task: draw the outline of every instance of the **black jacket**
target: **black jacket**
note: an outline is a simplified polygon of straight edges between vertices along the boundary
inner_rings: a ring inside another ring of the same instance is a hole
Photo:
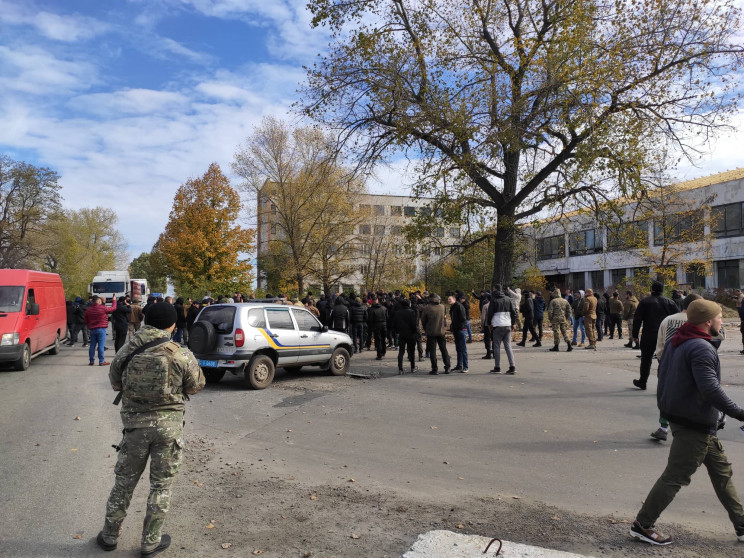
[[[534,317],[534,304],[533,300],[529,295],[525,295],[522,302],[520,306],[520,311],[526,320],[532,320]]]
[[[397,311],[394,318],[394,326],[399,335],[400,339],[407,340],[416,339],[419,334],[417,314],[413,308],[403,307]]]
[[[639,303],[634,316],[632,338],[638,338],[642,327],[644,344],[655,345],[657,341],[658,331],[662,320],[668,316],[677,313],[678,309],[672,300],[659,294],[653,294],[650,296],[646,297]]]
[[[368,325],[374,330],[385,330],[387,326],[387,309],[378,302],[372,305],[368,312]]]
[[[190,329],[199,314],[200,310],[196,305],[192,304],[189,308],[187,312],[186,321],[187,328]]]
[[[453,333],[461,330],[467,328],[467,315],[464,307],[461,303],[456,301],[455,303],[450,306],[450,328]]]
[[[349,310],[344,303],[337,300],[331,311],[328,324],[329,328],[339,331],[347,331],[350,320],[350,314]]]
[[[112,326],[116,329],[122,330],[123,329],[128,329],[129,325],[129,316],[131,313],[131,307],[127,305],[123,303],[117,303],[117,308],[111,313]]]
[[[351,323],[353,324],[366,323],[368,318],[368,311],[366,306],[361,304],[358,300],[353,300],[351,303],[350,313],[351,315]]]
[[[544,311],[546,306],[545,298],[539,292],[533,300],[534,310],[534,317],[538,319],[543,319],[544,315]]]

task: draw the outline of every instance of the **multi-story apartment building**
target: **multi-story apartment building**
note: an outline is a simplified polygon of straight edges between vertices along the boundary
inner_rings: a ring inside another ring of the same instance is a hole
[[[615,232],[616,225],[599,224],[595,215],[577,212],[524,228],[531,239],[529,253],[519,267],[523,269],[531,264],[537,266],[549,282],[558,286],[576,289],[592,288],[602,290],[616,286],[639,272],[654,273],[648,258],[660,251],[664,243],[660,225],[652,219],[635,220],[633,216],[634,202],[622,203],[622,226],[633,227],[646,244],[645,250],[630,249]],[[744,284],[744,169],[737,169],[677,184],[672,187],[678,205],[690,207],[699,206],[706,216],[704,234],[706,241],[686,244],[687,255],[674,269],[677,284],[686,288],[741,288]],[[681,234],[691,223],[682,217],[675,222],[676,230],[666,228],[667,234]]]
[[[412,247],[403,234],[403,228],[410,223],[415,215],[430,214],[433,199],[394,195],[359,194],[343,203],[353,203],[364,217],[354,231],[349,231],[350,239],[344,256],[354,263],[355,271],[332,287],[334,291],[342,290],[359,292],[370,289],[389,288],[393,285],[411,284],[425,279],[428,268],[448,253],[447,246],[458,243],[461,233],[460,227],[436,227],[431,238],[421,245]],[[266,196],[260,195],[257,204],[257,251],[259,255],[268,250],[270,242],[283,233],[277,222],[277,206]],[[309,278],[308,285],[313,292],[320,292],[320,287],[318,279]],[[266,276],[258,266],[258,287],[266,288]]]

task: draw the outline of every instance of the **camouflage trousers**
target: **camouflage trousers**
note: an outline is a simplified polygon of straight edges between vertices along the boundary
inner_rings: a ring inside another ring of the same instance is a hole
[[[170,426],[150,426],[125,430],[115,470],[115,482],[106,505],[106,512],[103,535],[116,539],[119,535],[122,524],[126,516],[133,492],[146,466],[149,456],[150,462],[150,488],[143,528],[142,544],[160,543],[162,529],[169,507],[172,483],[181,465],[183,450],[182,423]]]
[[[559,345],[561,337],[568,343],[570,344],[571,342],[567,332],[567,324],[565,320],[559,321],[555,320],[551,322],[551,326],[553,331],[554,339],[554,345],[557,346]]]

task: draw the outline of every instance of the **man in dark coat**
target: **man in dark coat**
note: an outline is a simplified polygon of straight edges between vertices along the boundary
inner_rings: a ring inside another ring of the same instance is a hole
[[[118,352],[121,347],[125,344],[129,329],[129,317],[131,313],[131,305],[124,296],[118,297],[118,302],[116,310],[111,315],[112,328],[114,336],[115,346],[115,351]]]
[[[543,335],[544,312],[546,307],[546,302],[541,292],[537,291],[533,300],[534,308],[534,327],[538,334],[537,339],[541,342]]]
[[[520,311],[523,316],[523,326],[522,331],[523,337],[521,342],[517,343],[517,345],[524,347],[526,346],[528,330],[531,335],[530,342],[535,342],[534,347],[538,347],[542,346],[539,338],[534,328],[534,302],[532,298],[532,291],[526,291],[523,296],[520,306]]]
[[[350,321],[350,313],[342,297],[337,297],[330,314],[328,326],[331,329],[345,333],[348,333]]]
[[[402,298],[399,309],[396,312],[394,319],[394,326],[399,337],[398,368],[400,374],[404,374],[403,363],[404,353],[407,351],[411,374],[415,371],[415,355],[416,341],[419,337],[418,320],[416,311],[412,309],[408,300]]]
[[[386,353],[386,349],[387,323],[388,319],[387,314],[387,309],[382,305],[376,296],[372,301],[372,305],[368,311],[368,325],[373,336],[377,355],[376,360],[381,360]]]
[[[364,327],[368,318],[368,314],[367,307],[358,301],[356,297],[353,293],[350,296],[350,313],[351,333],[354,351],[356,353],[362,351],[364,342]]]
[[[653,356],[656,348],[659,326],[664,318],[678,312],[676,304],[668,298],[662,295],[663,285],[658,282],[653,282],[651,289],[651,296],[646,297],[638,304],[633,321],[632,338],[638,345],[641,328],[644,330],[640,340],[641,357],[640,372],[640,379],[633,379],[633,385],[642,390],[647,390],[647,381],[650,373]]]
[[[450,305],[450,327],[454,337],[457,357],[457,363],[453,371],[464,373],[468,371],[469,364],[468,359],[466,339],[467,333],[467,315],[462,302],[464,295],[458,294],[459,295],[447,297]]]

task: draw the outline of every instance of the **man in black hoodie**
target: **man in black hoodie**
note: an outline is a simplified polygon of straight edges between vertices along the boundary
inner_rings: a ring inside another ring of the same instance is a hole
[[[467,348],[467,315],[462,302],[464,295],[458,294],[455,296],[449,295],[448,302],[450,305],[450,326],[455,342],[457,361],[456,366],[451,370],[456,372],[466,373],[469,367]]]
[[[655,521],[672,501],[682,486],[689,486],[692,475],[704,464],[718,498],[728,513],[739,541],[744,543],[744,511],[732,480],[732,470],[717,434],[727,415],[739,421],[744,421],[744,410],[730,399],[721,386],[721,368],[717,350],[721,341],[714,338],[719,333],[722,322],[721,306],[714,302],[700,299],[690,303],[687,309],[687,320],[666,344],[659,367],[657,401],[662,417],[670,422],[673,439],[666,468],[649,493],[630,529],[631,536],[654,545],[668,545],[673,541],[654,528]]]
[[[678,312],[677,306],[669,298],[662,296],[663,286],[660,282],[653,282],[651,289],[651,296],[646,297],[638,304],[633,321],[633,325],[631,338],[638,344],[640,331],[643,327],[643,334],[640,339],[641,358],[640,371],[640,379],[634,379],[632,384],[642,390],[647,390],[647,381],[650,374],[651,366],[658,336],[659,326],[664,318]]]

